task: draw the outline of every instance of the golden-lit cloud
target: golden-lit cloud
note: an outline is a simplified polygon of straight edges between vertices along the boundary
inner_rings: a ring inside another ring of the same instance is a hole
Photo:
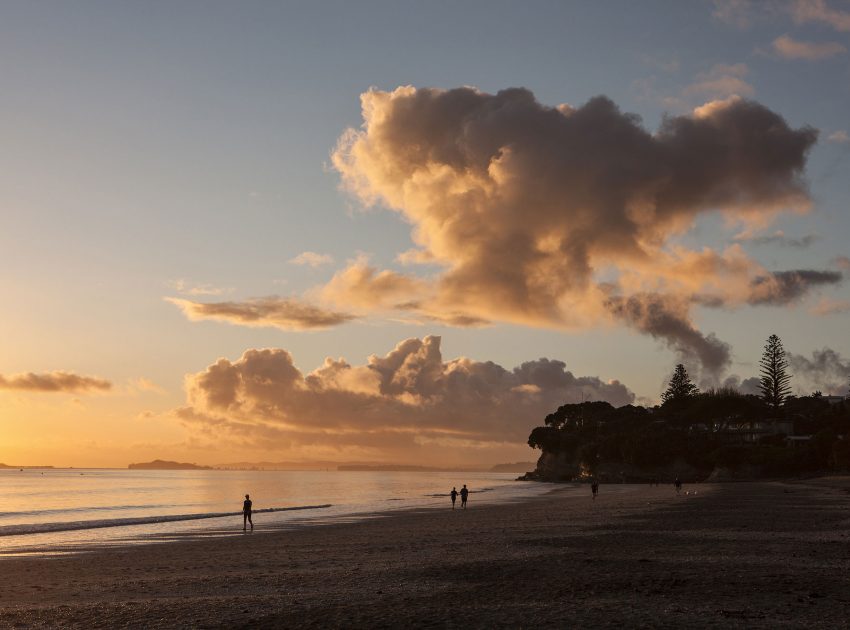
[[[0,375],[0,389],[15,390],[32,392],[88,393],[94,391],[105,391],[111,389],[112,385],[110,381],[96,377],[79,375],[63,371],[55,371],[43,373],[26,373],[7,375]]]
[[[206,303],[196,302],[184,299],[169,297],[164,299],[178,307],[191,321],[212,320],[241,325],[259,327],[272,327],[284,330],[315,330],[328,328],[351,321],[356,318],[352,314],[328,310],[291,298],[283,298],[275,296],[241,301]]]
[[[775,39],[772,44],[773,52],[779,56],[788,59],[799,59],[812,61],[829,58],[847,52],[847,48],[842,44],[835,42],[807,42],[795,40],[787,34]]]
[[[827,141],[834,143],[842,144],[846,143],[850,143],[850,134],[848,134],[846,130],[838,130],[833,132],[827,137]]]
[[[748,304],[787,303],[815,285],[840,281],[840,276],[817,276],[815,271],[768,272],[736,245],[720,253],[709,248],[691,251],[670,242],[691,228],[700,215],[720,212],[729,226],[763,227],[782,211],[804,212],[811,206],[803,174],[807,153],[818,136],[812,128],[791,129],[782,117],[758,103],[735,96],[703,105],[689,115],[667,117],[654,135],[645,130],[636,116],[621,112],[611,100],[600,96],[581,106],[544,107],[527,89],[509,89],[490,95],[469,87],[447,90],[405,87],[389,92],[373,90],[361,95],[364,127],[346,131],[332,156],[346,188],[365,204],[379,204],[398,212],[410,223],[415,249],[401,254],[404,263],[424,262],[437,271],[429,278],[372,268],[360,259],[336,275],[323,294],[341,307],[408,310],[418,315],[448,314],[471,321],[498,321],[535,326],[584,327],[618,320],[664,340],[687,355],[709,359],[713,338],[698,332],[690,317],[691,303],[730,307]],[[741,86],[747,66],[717,66],[695,83],[692,92],[750,93]],[[710,370],[722,368],[723,358],[704,365]]]
[[[284,349],[251,349],[235,361],[222,358],[199,373],[186,376],[188,405],[177,414],[194,432],[258,446],[288,447],[325,445],[343,452],[349,448],[372,449],[386,458],[416,452],[419,461],[439,458],[437,443],[471,446],[482,449],[503,447],[506,443],[523,444],[530,429],[559,405],[584,399],[607,400],[616,406],[634,402],[634,393],[617,381],[606,382],[596,377],[575,377],[562,362],[543,358],[527,362],[510,370],[491,362],[480,362],[465,358],[443,361],[439,337],[405,339],[384,356],[372,355],[364,365],[352,365],[343,359],[328,358],[321,367],[305,375],[294,364],[291,355]]]
[[[289,260],[290,263],[301,266],[308,266],[314,268],[333,263],[335,258],[328,254],[321,254],[310,251],[305,251]]]

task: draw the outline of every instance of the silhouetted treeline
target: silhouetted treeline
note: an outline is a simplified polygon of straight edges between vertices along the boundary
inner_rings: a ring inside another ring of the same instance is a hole
[[[759,397],[741,394],[733,390],[711,390],[682,397],[670,397],[663,405],[650,408],[630,405],[616,408],[605,402],[588,402],[564,405],[545,418],[545,424],[531,431],[528,444],[543,451],[536,470],[527,478],[550,480],[566,480],[592,476],[610,480],[669,479],[677,475],[691,479],[765,476],[770,477],[791,476],[822,471],[842,471],[850,469],[850,401],[839,401],[816,394],[805,397],[788,397],[779,409],[767,404]]]

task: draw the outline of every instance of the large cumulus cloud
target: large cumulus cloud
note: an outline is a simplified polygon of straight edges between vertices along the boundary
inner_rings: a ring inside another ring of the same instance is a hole
[[[362,95],[364,127],[344,133],[332,157],[346,187],[366,203],[380,203],[400,213],[411,225],[416,249],[403,253],[403,261],[436,264],[440,270],[428,283],[374,269],[338,273],[323,297],[344,304],[368,298],[378,307],[392,307],[433,316],[449,313],[459,322],[503,321],[540,326],[588,326],[613,318],[660,338],[687,354],[704,360],[723,348],[694,326],[688,303],[699,301],[725,307],[794,300],[815,284],[841,279],[796,272],[793,277],[768,271],[746,256],[738,245],[721,252],[706,248],[695,252],[670,243],[672,238],[690,228],[701,213],[722,212],[729,222],[764,227],[778,211],[805,211],[810,204],[803,176],[806,157],[818,134],[811,128],[792,129],[782,117],[759,103],[735,97],[705,105],[686,116],[667,117],[655,134],[646,130],[635,115],[624,113],[608,98],[598,96],[580,107],[541,105],[527,89],[507,89],[491,95],[472,88],[438,89],[402,87],[390,92],[373,90]],[[714,358],[709,371],[726,364],[724,357]]]
[[[509,370],[491,362],[479,362],[466,358],[443,360],[439,336],[405,339],[384,356],[371,356],[365,365],[352,365],[342,359],[327,359],[322,366],[306,375],[295,366],[291,355],[284,349],[251,349],[235,361],[223,358],[186,379],[188,405],[178,412],[184,422],[215,437],[275,448],[323,446],[341,450],[360,449],[382,458],[416,455],[418,461],[434,461],[442,449],[479,450],[522,447],[530,430],[558,405],[585,399],[606,400],[617,406],[634,402],[634,394],[621,382],[574,376],[563,362],[542,358]]]

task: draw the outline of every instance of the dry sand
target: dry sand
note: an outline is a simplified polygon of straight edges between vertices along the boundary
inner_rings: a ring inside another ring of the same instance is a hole
[[[612,486],[602,485],[598,501],[557,492],[522,504],[480,507],[471,502],[469,510],[420,511],[362,522],[312,527],[292,531],[114,549],[60,558],[17,557],[0,560],[0,624],[4,627],[400,627],[688,627],[847,627],[850,610],[850,480],[834,478],[792,483],[749,483],[685,486],[699,494],[677,497],[671,487],[638,487],[629,493],[615,494]]]

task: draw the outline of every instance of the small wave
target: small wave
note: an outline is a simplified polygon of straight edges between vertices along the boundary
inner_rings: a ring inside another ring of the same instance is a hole
[[[71,514],[77,512],[117,512],[123,510],[135,510],[152,509],[168,507],[173,507],[166,505],[126,505],[104,506],[83,506],[71,508],[61,508],[38,510],[11,512],[0,512],[0,518],[17,518],[29,516],[36,516],[62,514]]]
[[[156,524],[163,523],[240,516],[243,512],[218,512],[175,515],[165,515],[142,517],[47,523],[0,526],[0,537],[69,531],[136,525]],[[330,508],[333,504],[313,505],[269,508],[254,510],[254,514]]]

